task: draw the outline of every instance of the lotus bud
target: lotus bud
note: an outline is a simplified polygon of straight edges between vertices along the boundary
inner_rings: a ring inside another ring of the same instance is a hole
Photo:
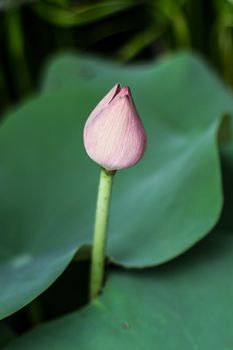
[[[84,129],[84,143],[86,151],[90,158],[107,170],[112,171],[130,167],[137,163],[143,156],[146,146],[146,136],[145,131],[133,101],[129,87],[122,87],[117,83],[99,103],[92,112],[87,120]]]

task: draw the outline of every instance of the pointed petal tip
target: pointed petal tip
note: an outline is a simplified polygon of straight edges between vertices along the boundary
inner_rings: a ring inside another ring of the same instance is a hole
[[[123,86],[118,94],[118,98],[119,97],[129,96],[130,94],[130,90],[128,86],[125,86],[124,88]]]

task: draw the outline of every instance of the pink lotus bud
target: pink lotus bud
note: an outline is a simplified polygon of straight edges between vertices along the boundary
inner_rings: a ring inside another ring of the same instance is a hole
[[[135,107],[130,91],[128,87],[122,87],[117,83],[99,103],[91,113],[84,127],[84,142],[85,148],[90,158],[99,164],[104,168],[108,170],[117,170],[130,167],[137,163],[140,160],[144,153],[146,145],[146,136],[144,128]]]

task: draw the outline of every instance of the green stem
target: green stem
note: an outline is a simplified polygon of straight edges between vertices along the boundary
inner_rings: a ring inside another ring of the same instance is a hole
[[[21,93],[22,95],[26,94],[30,91],[32,86],[28,67],[25,55],[25,48],[23,28],[21,14],[19,8],[15,8],[9,10],[6,14],[5,20],[6,20],[7,37],[7,41],[9,56],[11,63],[12,74],[14,74],[14,79],[18,85],[17,87],[19,94]]]
[[[101,169],[100,179],[98,193],[94,231],[94,239],[92,253],[91,269],[90,282],[90,299],[93,300],[99,293],[102,287],[104,275],[105,255],[106,246],[107,238],[107,230],[109,213],[111,193],[114,173],[116,172],[111,171],[106,171],[105,169]]]
[[[28,306],[28,313],[30,321],[33,326],[37,325],[42,322],[43,322],[43,314],[42,309],[40,303],[41,302],[37,299],[33,300]]]

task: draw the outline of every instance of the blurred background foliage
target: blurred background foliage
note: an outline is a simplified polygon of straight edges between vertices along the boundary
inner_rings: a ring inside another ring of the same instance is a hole
[[[233,85],[233,37],[232,33],[233,23],[233,0],[180,0],[176,1],[170,0],[55,0],[0,0],[0,90],[1,94],[0,107],[1,113],[7,106],[19,101],[30,94],[38,87],[41,68],[46,60],[52,55],[65,49],[87,53],[88,52],[109,57],[120,62],[126,63],[138,61],[147,61],[178,49],[187,48],[199,53],[211,64],[216,67],[220,74],[228,84]]]

